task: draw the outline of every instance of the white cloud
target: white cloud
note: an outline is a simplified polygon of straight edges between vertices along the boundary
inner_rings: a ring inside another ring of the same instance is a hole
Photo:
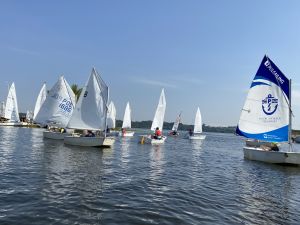
[[[163,87],[177,88],[177,86],[166,82],[152,80],[144,79],[133,79],[135,82],[148,85]]]
[[[26,49],[19,48],[15,47],[8,47],[9,49],[15,52],[29,55],[40,55],[40,53],[38,53],[38,52]]]

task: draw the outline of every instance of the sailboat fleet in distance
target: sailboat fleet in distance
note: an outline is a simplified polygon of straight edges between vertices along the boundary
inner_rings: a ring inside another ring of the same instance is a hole
[[[70,145],[111,147],[115,140],[115,136],[126,137],[134,137],[134,132],[131,128],[131,108],[128,101],[126,105],[121,131],[109,131],[116,128],[116,109],[114,104],[109,98],[109,88],[94,67],[77,102],[74,93],[62,75],[48,93],[44,83],[37,98],[35,107],[33,112],[28,111],[28,118],[41,126],[48,126],[48,130],[43,132],[44,138],[64,140],[64,143]],[[291,82],[268,57],[265,55],[251,84],[236,130],[236,134],[245,137],[244,158],[247,159],[271,163],[300,165],[300,152],[293,152],[293,147],[291,130],[292,120],[291,97]],[[167,138],[163,133],[163,126],[166,107],[166,98],[164,89],[162,89],[154,115],[150,130],[151,134],[140,135],[140,144],[164,144]],[[11,83],[6,102],[2,102],[0,106],[0,115],[1,119],[0,126],[10,126],[21,125],[18,109],[15,84]],[[204,140],[206,136],[202,132],[202,115],[198,106],[194,122],[194,128],[190,130],[186,137],[191,140]],[[178,128],[181,121],[181,111],[175,121],[172,129],[167,135],[175,137],[179,135]],[[289,145],[288,149],[283,148],[285,142]],[[297,136],[294,140],[300,140]]]

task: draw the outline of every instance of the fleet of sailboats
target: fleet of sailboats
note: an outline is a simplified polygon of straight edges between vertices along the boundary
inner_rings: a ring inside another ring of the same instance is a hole
[[[111,129],[116,129],[116,108],[112,100],[108,106],[109,98],[109,89],[94,67],[77,102],[73,91],[62,75],[48,92],[44,82],[36,100],[34,111],[26,111],[26,121],[33,121],[43,126],[47,125],[49,129],[42,133],[45,138],[64,140],[65,144],[81,146],[92,146],[111,147],[116,139],[106,132]],[[291,82],[268,57],[265,55],[251,84],[235,133],[246,138],[243,150],[246,159],[271,163],[300,165],[300,152],[294,152],[292,146],[292,139],[291,126],[292,122],[291,97]],[[162,89],[150,130],[152,134],[141,135],[140,143],[163,144],[167,138],[162,134],[166,105],[166,101],[164,89]],[[12,83],[9,88],[6,101],[0,103],[0,126],[12,126],[25,125],[20,122],[15,84]],[[133,137],[135,132],[131,130],[131,110],[129,102],[127,102],[122,123],[122,130],[115,133],[123,137]],[[189,132],[188,138],[192,140],[204,140],[206,136],[202,132],[202,115],[198,106],[194,122],[194,129]],[[175,136],[179,135],[178,128],[181,118],[181,112],[177,117],[169,134]],[[295,142],[300,142],[300,136],[293,138]],[[285,142],[290,148],[283,148]],[[77,133],[73,132],[76,128]]]

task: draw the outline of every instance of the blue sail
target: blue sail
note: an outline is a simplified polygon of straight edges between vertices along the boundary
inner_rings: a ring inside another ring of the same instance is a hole
[[[245,137],[260,140],[272,142],[284,142],[289,140],[289,134],[290,92],[290,86],[289,81],[287,78],[271,60],[265,55],[251,84],[245,104],[242,111],[238,125],[236,129],[236,133]]]

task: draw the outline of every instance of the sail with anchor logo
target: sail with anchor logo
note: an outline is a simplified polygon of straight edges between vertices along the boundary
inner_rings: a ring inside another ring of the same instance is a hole
[[[268,142],[285,142],[289,140],[290,118],[290,82],[274,63],[265,55],[251,84],[246,101],[242,110],[239,122],[236,131],[236,133],[245,137]]]

